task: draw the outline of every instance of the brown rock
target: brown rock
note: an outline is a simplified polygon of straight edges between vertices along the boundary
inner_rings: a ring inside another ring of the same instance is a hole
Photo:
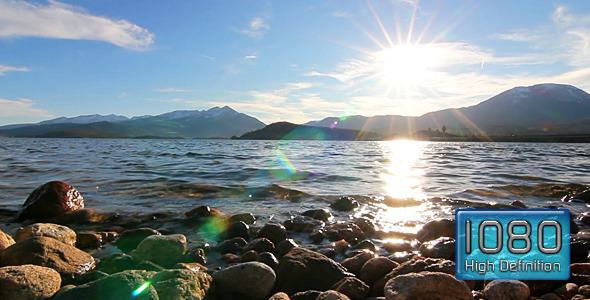
[[[268,300],[291,300],[287,294],[283,292],[279,292],[271,296]]]
[[[74,211],[68,212],[56,217],[52,218],[49,220],[53,223],[68,225],[71,224],[98,224],[109,223],[114,221],[119,220],[120,216],[117,212],[103,212],[99,210],[95,209],[82,208]]]
[[[306,291],[298,292],[292,295],[291,296],[291,300],[315,300],[321,293],[320,291],[314,290],[308,290]]]
[[[203,217],[207,218],[208,217],[216,217],[221,216],[224,214],[222,212],[216,209],[212,208],[208,206],[200,206],[198,207],[193,209],[185,213],[186,217],[195,217],[199,218]]]
[[[53,238],[63,243],[67,244],[71,246],[76,246],[77,235],[73,230],[68,227],[61,225],[49,223],[37,223],[24,227],[20,227],[17,231],[14,239],[18,242],[34,236],[41,236]]]
[[[27,219],[45,219],[55,217],[65,213],[84,208],[84,200],[81,194],[72,186],[62,181],[52,181],[42,185],[34,190],[29,196],[18,213],[17,217],[17,221],[21,222]]]
[[[455,239],[448,237],[441,237],[424,243],[419,247],[420,251],[424,257],[438,258],[442,258],[450,260],[455,260]]]
[[[377,257],[369,260],[363,265],[361,269],[359,274],[359,278],[368,285],[372,286],[381,278],[390,272],[400,264],[391,260],[385,257]]]
[[[103,242],[102,237],[102,235],[98,233],[78,233],[77,236],[77,240],[76,244],[79,249],[96,249],[101,247]]]
[[[219,258],[223,261],[230,264],[233,263],[239,262],[240,261],[240,257],[238,255],[231,253],[225,253]]]
[[[15,242],[13,238],[8,234],[4,233],[0,228],[0,252],[5,249],[14,244]]]
[[[509,300],[525,300],[529,299],[530,294],[530,290],[528,286],[524,283],[520,281],[516,280],[493,280],[485,286],[484,291],[484,295],[486,299]]]
[[[330,290],[323,292],[317,296],[316,300],[350,300],[350,298],[343,294],[337,291],[331,290]]]
[[[590,275],[590,263],[575,263],[570,265],[570,272],[573,273],[577,274]]]
[[[234,265],[213,273],[213,278],[218,292],[217,294],[220,300],[239,299],[244,299],[259,300],[268,299],[276,279],[275,272],[268,266],[262,263],[256,262],[247,262]]]
[[[327,290],[342,278],[353,275],[346,271],[344,267],[331,259],[317,252],[302,248],[294,248],[280,259],[279,265],[277,271],[277,278],[275,286],[275,291],[282,291],[288,294],[293,294],[297,292],[309,290]]]
[[[253,250],[250,250],[245,252],[239,257],[239,261],[241,262],[245,262],[256,261],[258,256],[258,254],[257,252]]]
[[[330,288],[333,290],[335,290],[343,294],[347,295],[350,299],[355,300],[364,300],[368,295],[370,291],[369,286],[362,281],[354,277],[346,277],[339,281]]]
[[[424,299],[455,300],[473,300],[470,288],[464,282],[456,279],[449,274],[437,272],[423,272],[401,275],[396,277],[388,281],[384,289],[385,298],[388,300],[401,300]]]
[[[541,295],[539,298],[543,300],[564,300],[560,296],[555,293],[546,293],[548,294]],[[503,298],[507,300],[512,298]],[[566,299],[570,299],[572,298],[568,298]]]
[[[434,220],[427,223],[418,231],[417,235],[417,239],[422,242],[425,242],[436,239],[440,237],[455,237],[455,224],[454,220],[442,219]]]
[[[555,293],[563,298],[568,299],[570,299],[578,293],[579,288],[577,284],[573,283],[567,283],[563,285],[554,290],[554,294]]]
[[[342,266],[343,266],[349,271],[355,274],[360,274],[360,271],[363,265],[369,260],[375,257],[375,254],[369,251],[364,251],[352,257],[346,259],[341,262]]]
[[[3,251],[1,266],[30,264],[43,266],[51,268],[57,271],[63,276],[83,273],[95,269],[95,261],[93,257],[85,252],[51,238],[45,237],[32,237],[16,243]]]
[[[582,285],[584,286],[580,286],[578,290],[578,293],[584,295],[586,297],[590,297],[590,285]]]
[[[253,250],[259,253],[264,252],[274,252],[275,250],[275,246],[273,242],[266,238],[258,238],[251,241],[245,246],[243,247],[242,251],[248,251]]]
[[[18,266],[8,266],[0,268],[0,299],[29,299],[33,300],[40,299],[45,299],[51,297],[59,290],[61,283],[61,278],[58,272],[50,268],[33,265],[20,265]]]

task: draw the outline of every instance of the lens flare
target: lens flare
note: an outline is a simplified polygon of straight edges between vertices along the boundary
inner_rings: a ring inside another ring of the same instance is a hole
[[[277,149],[275,153],[278,161],[279,165],[289,173],[291,174],[295,174],[297,170],[295,168],[291,161],[284,152],[279,149]]]
[[[151,284],[148,280],[147,282],[146,282],[139,286],[136,290],[132,292],[131,297],[132,298],[133,298],[139,295],[147,289]]]
[[[228,228],[228,224],[227,220],[223,218],[213,217],[201,226],[198,231],[201,235],[207,239],[212,240],[217,240],[220,234]]]

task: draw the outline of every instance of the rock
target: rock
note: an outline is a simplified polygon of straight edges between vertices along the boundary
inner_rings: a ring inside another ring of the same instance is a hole
[[[358,203],[354,198],[350,197],[341,197],[332,204],[331,203],[330,207],[336,210],[343,211],[351,211],[359,207]]]
[[[150,261],[145,260],[140,262],[132,268],[135,270],[139,270],[152,271],[158,272],[164,270],[164,268]]]
[[[271,296],[268,300],[291,300],[287,294],[283,292],[279,292]]]
[[[115,253],[101,260],[98,269],[103,272],[110,274],[116,273],[121,271],[133,269],[139,262],[131,256],[127,254],[123,253]]]
[[[279,263],[276,257],[272,253],[268,252],[263,252],[259,254],[258,253],[257,261],[258,261],[267,265],[273,269],[274,270],[276,270],[278,266],[278,262]]]
[[[255,216],[251,213],[242,213],[240,214],[232,215],[230,218],[231,222],[236,222],[241,221],[245,223],[246,224],[250,225],[254,224],[256,220]]]
[[[441,237],[434,240],[427,242],[423,243],[420,247],[420,251],[424,257],[437,258],[442,258],[450,260],[455,260],[455,239],[448,237]]]
[[[142,240],[132,254],[132,256],[139,261],[144,260],[149,260],[164,267],[169,267],[181,261],[187,249],[187,237],[181,234],[173,234],[169,235],[152,235]]]
[[[578,292],[580,294],[584,295],[586,297],[590,297],[590,285],[583,285],[579,287]]]
[[[575,296],[570,299],[573,300],[585,300],[588,298],[585,296],[580,294],[576,294]]]
[[[98,232],[101,236],[103,243],[109,243],[117,238],[120,235],[116,232],[111,231],[107,232]]]
[[[59,273],[53,269],[41,266],[32,265],[7,266],[0,268],[0,299],[29,299],[33,300],[40,299],[45,299],[51,297],[59,290],[61,283],[61,278]]]
[[[88,209],[80,209],[66,213],[48,220],[54,223],[65,225],[72,224],[99,224],[110,223],[115,221],[119,221],[120,215],[115,212],[102,212],[98,210],[94,209]]]
[[[275,251],[275,247],[274,245],[269,239],[265,238],[258,238],[253,240],[245,246],[243,247],[242,251],[247,251],[254,250],[259,253],[264,252],[273,252]]]
[[[295,241],[291,239],[287,239],[282,241],[277,244],[276,245],[276,252],[279,258],[283,256],[293,249],[294,248],[299,247],[297,243]]]
[[[473,300],[470,288],[462,281],[456,279],[449,274],[437,272],[423,272],[421,273],[414,273],[397,276],[386,283],[384,290],[385,298],[389,300],[433,299],[446,300]]]
[[[390,272],[399,265],[397,262],[392,261],[385,257],[376,257],[367,261],[362,267],[359,274],[359,278],[368,285],[372,286],[381,278]]]
[[[250,250],[243,253],[243,254],[239,256],[239,262],[247,262],[256,261],[258,257],[258,253],[254,250]]]
[[[345,240],[343,239],[338,241],[330,243],[331,244],[326,245],[326,248],[330,248],[334,249],[337,254],[342,254],[346,252],[346,251],[350,246],[348,242]]]
[[[213,277],[218,293],[219,300],[232,299],[266,300],[269,296],[275,282],[276,276],[274,271],[268,266],[262,263],[256,262],[248,262],[234,265],[213,273]]]
[[[15,240],[18,242],[34,236],[43,236],[53,238],[63,243],[67,244],[71,246],[76,246],[77,235],[73,230],[68,227],[61,225],[49,223],[37,223],[24,227],[19,227],[15,235]]]
[[[365,251],[358,254],[352,257],[346,259],[341,262],[341,263],[346,269],[355,274],[360,274],[361,269],[364,264],[369,260],[375,257],[375,254],[369,251]]]
[[[542,300],[564,300],[560,296],[554,293],[546,293],[548,294],[541,295],[539,298]],[[506,299],[510,299],[508,298],[503,298]],[[570,299],[572,298],[568,298],[566,299]]]
[[[62,278],[62,286],[69,285],[71,284],[76,286],[79,285],[85,284],[89,282],[104,278],[109,276],[110,275],[104,272],[98,271],[96,269],[90,272],[79,274],[75,274],[72,276],[70,276]]]
[[[86,232],[84,233],[78,233],[77,236],[76,244],[79,249],[96,249],[101,247],[103,242],[102,235],[98,233],[94,233]]]
[[[277,271],[277,278],[275,288],[276,291],[283,291],[290,295],[300,291],[313,290],[327,290],[337,282],[343,278],[351,275],[344,267],[322,254],[302,248],[294,248],[280,259]]]
[[[172,269],[158,272],[150,280],[153,286],[156,290],[160,300],[195,299],[204,299],[208,293],[214,294],[215,292],[212,287],[213,278],[209,274],[202,272],[197,272],[186,269]]]
[[[314,219],[323,221],[327,221],[333,217],[331,213],[326,209],[315,209],[311,210],[308,210],[302,213],[303,217],[304,216],[310,217]]]
[[[314,290],[309,290],[307,291],[299,292],[294,294],[291,296],[291,300],[315,300],[321,293],[320,291]]]
[[[236,238],[229,239],[217,244],[215,248],[216,251],[223,254],[228,253],[235,253],[239,252],[242,248],[243,247],[247,245],[247,243],[245,239],[240,237],[236,237]]]
[[[190,270],[194,272],[201,272],[207,270],[208,268],[203,265],[199,263],[177,263],[171,268],[176,269],[186,269]]]
[[[188,250],[185,254],[186,261],[195,262],[202,264],[206,264],[207,260],[206,254],[204,248],[200,248],[196,247],[198,248],[192,248]]]
[[[136,228],[138,229],[133,229],[122,232],[118,239],[116,243],[117,248],[118,248],[125,252],[129,252],[135,249],[140,242],[149,236],[154,235],[160,235],[159,231],[149,228]]]
[[[573,274],[577,274],[590,275],[590,263],[574,263],[570,265],[570,272]]]
[[[290,231],[301,232],[312,232],[314,229],[323,227],[325,222],[318,220],[314,219],[310,217],[304,216],[296,216],[288,220],[283,223],[286,229]]]
[[[224,240],[236,237],[241,237],[245,239],[245,240],[249,240],[249,226],[245,223],[241,221],[230,223],[227,229],[220,235],[220,239],[218,240]]]
[[[328,291],[323,292],[317,296],[316,300],[350,300],[350,298],[343,294],[337,291],[332,290],[328,290]]]
[[[586,203],[590,203],[590,189],[585,190],[580,192],[578,192],[568,197],[563,198],[567,200],[564,200],[570,202],[577,200],[580,200],[585,202]]]
[[[280,224],[274,223],[267,223],[259,232],[257,236],[259,238],[266,238],[271,241],[275,244],[277,244],[287,238],[287,232],[284,226]]]
[[[310,234],[310,238],[314,244],[321,244],[323,241],[325,237],[324,232],[323,230],[315,230]]]
[[[515,207],[518,208],[527,208],[527,207],[522,201],[518,200],[513,200],[510,204],[510,205]]]
[[[15,243],[14,239],[8,234],[4,233],[0,228],[0,254],[1,252],[1,251],[7,248]]]
[[[346,295],[353,300],[364,300],[368,295],[370,291],[370,287],[362,281],[354,277],[347,277],[342,279],[332,286],[331,289],[339,292]]]
[[[52,268],[64,276],[83,273],[87,272],[95,268],[95,261],[93,257],[87,253],[69,245],[62,243],[55,239],[41,236],[42,237],[32,237],[16,243],[3,251],[0,263],[2,266],[32,264]]]
[[[240,261],[240,257],[238,255],[231,253],[225,253],[219,258],[223,261],[230,264],[239,262]]]
[[[208,206],[200,206],[198,207],[193,209],[184,214],[186,215],[184,216],[191,218],[195,217],[200,218],[206,218],[222,216],[224,214],[223,213],[216,209],[212,208]]]
[[[364,240],[360,242],[352,247],[354,249],[362,249],[369,250],[373,252],[377,252],[376,246],[375,245],[372,241],[368,240]]]
[[[567,283],[563,285],[554,290],[554,293],[566,299],[570,299],[578,293],[579,288],[577,284],[573,283]]]
[[[493,280],[485,286],[484,291],[484,295],[486,299],[509,300],[525,300],[529,299],[530,293],[529,287],[524,283],[520,281],[516,280]]]
[[[427,223],[418,231],[417,235],[417,239],[421,242],[425,242],[430,241],[436,239],[440,237],[455,237],[455,224],[454,220],[442,219],[434,220]]]
[[[417,273],[426,271],[433,272],[440,272],[455,275],[455,264],[453,261],[441,259],[426,258],[417,257],[403,263],[391,271],[387,276],[388,280],[397,276],[405,274],[413,273]]]
[[[371,236],[375,234],[376,232],[375,226],[373,222],[369,219],[367,218],[360,218],[354,221],[354,223],[364,232],[366,236]]]
[[[64,291],[60,291],[52,300],[88,299],[88,300],[117,299],[126,299],[159,300],[156,290],[149,280],[155,274],[152,272],[133,270],[128,270],[111,275],[107,277],[68,289]],[[145,289],[132,298],[134,291],[138,291],[145,286]]]
[[[401,241],[403,242],[388,242],[383,244],[382,247],[383,248],[390,253],[401,252],[407,252],[412,251],[412,247],[410,243],[405,241]]]
[[[338,240],[343,239],[349,242],[352,242],[366,239],[364,232],[356,224],[346,222],[348,223],[337,223],[329,226],[326,230],[326,235],[332,240]]]
[[[62,181],[52,181],[42,185],[37,188],[30,194],[17,214],[17,221],[21,222],[27,219],[46,219],[54,217],[79,209],[84,208],[84,200],[81,194],[72,186]]]

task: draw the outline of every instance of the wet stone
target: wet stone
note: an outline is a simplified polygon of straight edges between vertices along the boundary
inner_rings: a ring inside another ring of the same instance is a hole
[[[397,262],[392,261],[385,257],[376,257],[367,261],[362,267],[359,273],[359,278],[369,286],[373,286],[379,279],[383,277],[390,272],[399,265]]]
[[[245,223],[241,221],[230,223],[227,229],[220,235],[220,240],[224,240],[236,237],[240,237],[246,239],[244,240],[249,240],[249,226]]]
[[[383,248],[390,253],[412,251],[412,247],[410,243],[405,241],[400,241],[402,242],[388,242],[383,244],[382,247]]]
[[[275,223],[268,223],[263,226],[263,227],[259,232],[257,236],[259,238],[266,238],[273,242],[275,244],[277,244],[287,238],[287,231],[285,227],[283,225]]]
[[[106,273],[111,274],[119,272],[126,270],[133,269],[139,262],[131,256],[127,254],[123,253],[116,253],[100,261],[98,268],[101,271]]]
[[[318,295],[319,296],[315,299],[318,300],[349,300],[351,299],[347,296],[337,291],[331,290],[327,290],[329,291],[325,291]]]
[[[294,248],[300,246],[292,239],[287,239],[278,243],[276,247],[276,253],[278,256],[278,258],[282,257]]]
[[[590,297],[590,285],[583,285],[579,287],[578,292],[578,293],[583,295],[587,297]]]
[[[354,256],[346,259],[341,262],[341,264],[351,272],[358,275],[360,272],[363,265],[369,260],[375,257],[375,254],[369,251],[365,251]]]
[[[270,296],[276,277],[275,272],[268,266],[262,263],[256,262],[248,262],[234,265],[213,273],[213,278],[218,292],[217,295],[220,300],[242,299],[261,300],[266,300]]]
[[[323,241],[325,237],[323,230],[315,230],[310,234],[310,238],[314,244],[321,244]]]
[[[222,255],[220,259],[225,262],[229,264],[234,263],[236,263],[240,261],[240,257],[238,255],[231,253],[226,253]]]
[[[287,294],[283,292],[279,292],[271,296],[268,300],[291,300]]]
[[[319,220],[314,219],[310,217],[304,216],[296,216],[288,220],[283,223],[285,228],[290,231],[301,232],[311,232],[315,229],[324,227],[324,222]]]
[[[364,240],[360,242],[352,247],[354,249],[364,249],[369,250],[375,252],[377,252],[375,244],[372,241],[368,240]]]
[[[247,251],[254,250],[257,252],[273,252],[275,251],[275,247],[274,245],[269,239],[265,238],[258,238],[253,240],[245,246],[243,247],[242,251]]]
[[[422,244],[419,249],[423,256],[433,258],[442,258],[450,260],[455,260],[455,239],[448,237],[441,237],[436,239]]]
[[[76,246],[80,249],[96,249],[101,247],[103,242],[102,239],[102,235],[101,235],[97,233],[78,233],[77,235]]]
[[[146,260],[139,262],[133,269],[137,270],[154,271],[158,272],[164,270],[164,268],[150,261]]]
[[[240,237],[236,237],[236,238],[229,239],[217,244],[214,249],[218,252],[223,254],[226,253],[238,253],[243,247],[247,245],[247,244],[246,240]]]
[[[314,290],[308,290],[306,291],[298,292],[294,294],[291,296],[291,300],[316,300],[317,298],[321,293],[320,291]]]
[[[68,212],[74,211],[78,209],[84,208],[84,198],[74,187],[67,183],[62,181],[52,181],[42,185],[37,188],[30,194],[17,214],[17,221],[21,222],[27,219],[37,219],[39,220],[53,218]]]
[[[231,222],[237,222],[241,221],[245,223],[246,224],[250,225],[254,224],[256,220],[255,216],[251,213],[242,213],[240,214],[232,215],[230,218]]]
[[[354,221],[354,223],[364,232],[366,236],[373,236],[376,232],[375,226],[373,222],[369,219],[367,218],[360,218]]]
[[[430,241],[436,239],[440,237],[450,237],[454,238],[455,234],[455,224],[454,220],[442,219],[434,220],[427,223],[418,231],[417,235],[417,239],[422,242]]]
[[[311,210],[308,210],[302,213],[303,217],[304,216],[310,217],[314,219],[323,221],[327,221],[332,218],[332,214],[326,209],[315,209]]]
[[[154,235],[160,235],[159,231],[149,228],[136,228],[138,229],[133,229],[122,232],[118,239],[116,243],[117,248],[118,248],[125,252],[129,252],[137,247],[141,241],[149,236]]]
[[[331,203],[330,207],[336,210],[343,211],[351,211],[359,207],[358,203],[354,198],[350,197],[341,197],[332,204]]]
[[[356,224],[352,223],[338,223],[328,226],[326,229],[326,236],[331,240],[338,240],[343,239],[350,242],[357,240],[365,240],[365,235],[363,231]]]
[[[198,207],[193,209],[184,214],[186,215],[184,216],[191,218],[206,218],[222,216],[223,214],[219,210],[212,208],[208,206],[200,206]]]
[[[258,253],[257,252],[253,250],[251,250],[244,252],[239,258],[239,262],[247,262],[256,261],[258,257]]]
[[[278,266],[278,262],[279,263],[276,257],[272,253],[268,252],[263,252],[259,254],[258,255],[256,260],[267,265],[273,269],[274,270],[276,270]]]

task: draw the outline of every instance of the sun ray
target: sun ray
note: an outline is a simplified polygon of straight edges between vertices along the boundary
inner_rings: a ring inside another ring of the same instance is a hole
[[[411,42],[412,36],[415,23],[416,19],[417,12],[418,8],[418,3],[415,3],[409,27],[408,32],[406,39],[406,44],[412,43]]]
[[[375,10],[370,0],[367,0],[368,5],[384,36],[388,42],[389,46],[393,48],[394,44],[392,40],[381,19]]]

